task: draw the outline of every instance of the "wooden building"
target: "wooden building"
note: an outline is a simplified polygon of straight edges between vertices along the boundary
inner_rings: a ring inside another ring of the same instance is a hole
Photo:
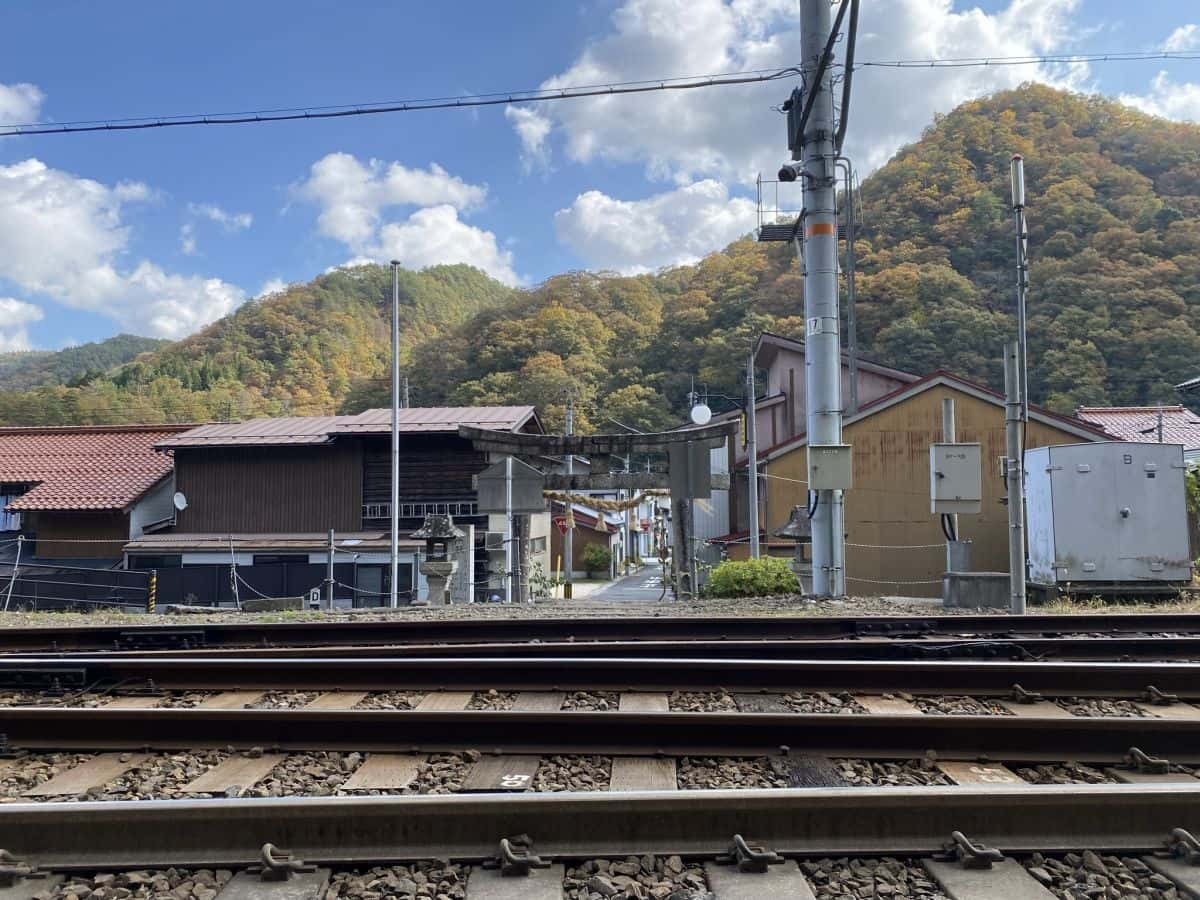
[[[191,582],[214,587],[189,593],[213,594],[216,601],[230,600],[228,569],[234,564],[250,591],[297,593],[296,586],[320,584],[328,556],[329,530],[346,551],[336,553],[335,599],[344,604],[375,605],[390,591],[388,546],[391,510],[390,409],[375,409],[354,416],[290,417],[201,426],[158,442],[160,452],[173,457],[180,509],[164,528],[127,545],[130,566],[157,569],[168,584]],[[541,432],[533,406],[512,407],[410,408],[400,410],[400,536],[404,544],[399,589],[408,597],[423,590],[417,564],[421,546],[407,540],[429,514],[450,514],[457,525],[473,529],[475,570],[462,573],[464,590],[486,597],[500,580],[496,560],[503,557],[503,516],[479,512],[473,479],[490,461],[457,435],[460,424],[509,431]],[[525,517],[523,568],[549,568],[549,515]],[[179,568],[208,568],[207,573],[177,574]]]
[[[960,515],[960,538],[971,542],[972,568],[976,571],[1007,571],[1007,496],[997,460],[1005,454],[1004,397],[981,385],[940,371],[863,404],[858,413],[843,419],[843,439],[853,447],[853,488],[846,493],[847,571],[848,592],[861,595],[894,594],[938,597],[945,564],[944,538],[938,517],[929,511],[929,446],[942,440],[942,399],[954,399],[958,442],[981,443],[983,464],[983,503],[980,515]],[[801,435],[760,451],[761,523],[767,535],[786,523],[794,506],[806,504],[806,438]],[[1033,407],[1026,435],[1026,447],[1110,440],[1114,438],[1095,425]],[[728,541],[731,557],[746,557],[746,543],[733,534]],[[793,544],[768,538],[772,555],[791,555]]]

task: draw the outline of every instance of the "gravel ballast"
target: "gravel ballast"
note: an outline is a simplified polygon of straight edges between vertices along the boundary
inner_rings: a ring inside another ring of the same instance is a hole
[[[714,900],[702,867],[684,863],[679,856],[658,857],[648,854],[642,857],[630,856],[620,860],[594,859],[566,869],[563,885],[564,900],[663,900]]]
[[[434,794],[444,794],[453,793],[461,789],[463,783],[473,766],[482,757],[478,751],[472,750],[456,753],[443,753],[433,754],[420,766],[416,777],[410,785],[405,789],[404,793]]]
[[[669,700],[669,707],[671,711],[680,712],[739,712],[735,699],[725,690],[720,691],[703,691],[699,692],[677,691],[671,694]]]
[[[1061,857],[1047,857],[1035,852],[1024,864],[1033,877],[1058,897],[1068,900],[1093,900],[1124,897],[1152,900],[1175,900],[1181,895],[1171,880],[1153,871],[1138,858],[1100,855],[1088,850],[1078,854],[1067,854]]]
[[[518,692],[510,691],[498,691],[494,689],[489,689],[485,691],[476,692],[471,699],[467,707],[468,710],[506,711],[510,709],[515,702]]]
[[[38,900],[121,900],[125,898],[155,898],[159,900],[214,900],[220,890],[233,876],[233,872],[226,869],[205,869],[193,870],[171,868],[164,870],[143,870],[118,873],[102,873],[90,876],[72,875],[56,887],[33,895]]]
[[[1015,714],[1011,711],[998,703],[985,699],[966,696],[951,696],[940,696],[914,697],[912,702],[925,715],[988,715],[1011,716]]]
[[[1031,784],[1104,784],[1117,783],[1117,780],[1101,770],[1072,761],[1061,764],[1047,764],[1013,769],[1016,774]]]
[[[300,709],[307,705],[318,697],[321,692],[315,691],[268,691],[256,701],[248,705],[248,709]]]
[[[858,759],[833,759],[841,776],[848,785],[870,787],[952,785],[953,781],[936,767],[932,760],[911,760],[889,761]]]
[[[412,710],[428,692],[422,691],[397,690],[393,691],[371,692],[356,705],[354,709],[395,710]]]
[[[405,866],[401,865],[335,872],[324,895],[325,900],[347,897],[356,900],[375,900],[379,898],[399,898],[403,900],[464,900],[469,870],[467,866],[431,861]]]
[[[614,691],[574,691],[567,693],[561,709],[567,711],[617,711],[619,706],[619,693]]]
[[[793,691],[782,696],[782,702],[795,712],[803,714],[864,714],[868,711],[847,692],[838,693]]]
[[[608,789],[611,776],[611,758],[600,756],[563,755],[543,757],[533,781],[533,790],[541,792],[586,791],[602,791]]]
[[[818,900],[875,900],[879,898],[912,898],[916,900],[947,900],[934,881],[918,863],[891,858],[827,858],[800,862],[801,868]]]
[[[771,760],[765,757],[749,758],[683,757],[677,761],[677,783],[679,788],[685,790],[697,790],[725,788],[738,789],[779,788],[788,786],[788,780],[771,764]]]
[[[1132,701],[1117,699],[1093,698],[1059,698],[1055,700],[1056,704],[1075,716],[1084,717],[1132,717],[1145,718],[1150,716],[1137,707]]]
[[[48,781],[58,775],[92,758],[93,754],[83,753],[52,753],[48,754],[32,754],[12,761],[11,767],[0,767],[0,802],[30,802],[21,796],[26,791]]]
[[[322,752],[292,753],[281,761],[263,778],[241,794],[246,797],[283,797],[296,795],[313,796],[326,796],[334,794],[351,773],[362,763],[364,756],[360,753]]]

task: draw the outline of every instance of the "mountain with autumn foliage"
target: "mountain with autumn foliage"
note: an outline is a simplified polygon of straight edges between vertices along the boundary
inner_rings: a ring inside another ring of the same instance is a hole
[[[1014,237],[1009,200],[1009,161],[1014,151],[1026,157],[1032,288],[1028,305],[1032,399],[1055,408],[1176,401],[1173,385],[1200,373],[1200,126],[1158,120],[1112,101],[1031,85],[965,104],[939,120],[862,184],[856,308],[860,346],[870,358],[919,373],[942,368],[997,386],[1001,379],[1001,346],[1014,333]],[[441,266],[403,275],[401,359],[416,404],[531,403],[557,428],[569,390],[579,398],[581,428],[609,427],[608,419],[646,430],[677,422],[693,380],[717,393],[740,394],[739,368],[756,335],[765,329],[796,337],[803,333],[802,281],[791,248],[744,239],[694,264],[636,276],[575,272],[556,276],[533,288],[513,290],[466,266]],[[382,266],[338,270],[253,303],[184,340],[154,350],[98,378],[0,392],[0,421],[7,423],[196,420],[290,413],[350,412],[387,402],[390,272]]]

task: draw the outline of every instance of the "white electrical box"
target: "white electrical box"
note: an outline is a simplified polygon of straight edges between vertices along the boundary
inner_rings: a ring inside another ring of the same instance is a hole
[[[982,508],[982,475],[981,446],[977,443],[935,443],[929,447],[931,512],[935,514],[979,514]]]
[[[843,444],[837,445],[813,445],[808,447],[807,455],[808,485],[810,490],[849,490],[852,486],[853,475],[851,446]]]

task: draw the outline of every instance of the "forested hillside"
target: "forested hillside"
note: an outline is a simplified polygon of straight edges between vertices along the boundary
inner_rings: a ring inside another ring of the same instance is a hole
[[[141,354],[165,346],[169,341],[125,334],[120,334],[102,341],[83,344],[56,351],[33,351],[0,353],[0,391],[18,391],[42,385],[78,385],[102,376],[119,366],[131,361]]]
[[[859,251],[859,343],[872,358],[920,373],[942,367],[998,386],[1000,345],[1013,331],[1013,232],[1008,202],[1009,156],[1018,151],[1026,157],[1032,266],[1030,306],[1031,391],[1035,400],[1066,411],[1079,404],[1174,401],[1173,385],[1200,372],[1200,127],[1157,121],[1113,102],[1031,86],[967,104],[937,122],[862,185],[864,225]],[[417,403],[536,403],[549,426],[557,428],[568,388],[580,397],[581,427],[602,427],[607,416],[640,429],[676,422],[692,378],[720,392],[740,393],[739,371],[754,336],[764,328],[798,336],[803,332],[802,282],[790,247],[742,240],[694,265],[636,278],[570,272],[529,290],[511,291],[472,269],[456,265],[405,274],[403,361]],[[386,402],[389,272],[381,266],[339,271],[252,304],[194,336],[83,385],[0,394],[0,421],[127,421],[351,411]]]

